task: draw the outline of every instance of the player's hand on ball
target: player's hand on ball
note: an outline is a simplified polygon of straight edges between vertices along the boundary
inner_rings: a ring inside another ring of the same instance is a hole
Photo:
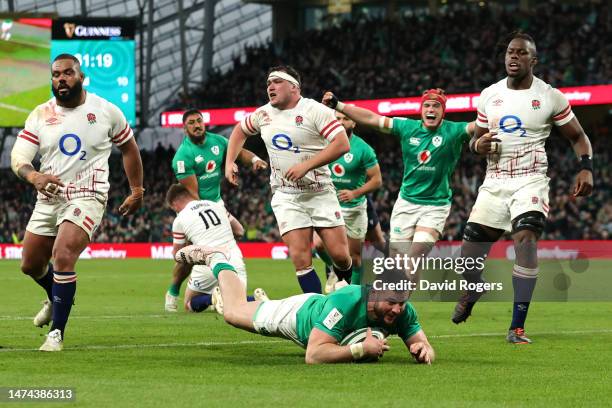
[[[308,166],[303,162],[292,166],[287,172],[285,176],[289,181],[296,182],[300,179],[304,177],[309,170]]]
[[[231,166],[226,166],[225,171],[225,176],[226,178],[232,185],[237,186],[239,185],[238,178],[238,172],[237,165],[233,162]]]
[[[379,358],[383,356],[384,352],[389,351],[390,347],[387,342],[387,338],[379,339],[373,336],[371,328],[368,328],[365,340],[363,342],[364,358],[366,357]]]
[[[28,177],[28,181],[33,184],[36,190],[47,197],[52,198],[58,195],[61,191],[61,187],[64,187],[64,185],[58,177],[54,175],[50,174],[45,174],[37,172],[34,172]]]
[[[501,149],[501,139],[493,136],[498,135],[494,132],[491,132],[485,134],[476,140],[474,148],[477,153],[482,155],[491,154],[495,154],[500,153]]]
[[[573,189],[573,195],[576,197],[587,196],[591,195],[593,188],[594,181],[593,180],[593,175],[591,171],[587,170],[582,170],[576,175],[575,185]]]
[[[431,365],[434,357],[433,349],[429,345],[424,342],[417,342],[410,345],[409,350],[410,352],[417,362],[426,364]]]
[[[357,195],[351,190],[339,190],[337,196],[340,202],[347,202],[357,198]]]
[[[330,91],[326,91],[322,99],[322,104],[323,104],[333,109],[335,109],[339,101],[337,97]]]

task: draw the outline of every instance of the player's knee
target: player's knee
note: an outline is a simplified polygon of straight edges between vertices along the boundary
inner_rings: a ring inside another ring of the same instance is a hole
[[[351,256],[347,253],[347,254],[337,258],[333,258],[334,265],[338,268],[342,270],[344,270],[349,269],[352,265],[352,260]]]
[[[28,260],[24,259],[21,264],[21,271],[26,275],[28,275],[36,279],[40,278],[45,274],[46,264],[41,265],[37,263],[32,262]]]
[[[515,242],[531,242],[537,240],[543,232],[545,225],[545,215],[538,211],[530,211],[517,216],[512,222],[512,231]]]
[[[59,249],[54,249],[53,253],[54,265],[54,269],[60,271],[67,271],[74,270],[74,267],[78,258],[78,254],[75,253],[69,249],[65,248]]]
[[[474,242],[493,242],[497,240],[491,237],[484,227],[480,224],[472,222],[468,222],[464,230],[463,237],[463,241]]]

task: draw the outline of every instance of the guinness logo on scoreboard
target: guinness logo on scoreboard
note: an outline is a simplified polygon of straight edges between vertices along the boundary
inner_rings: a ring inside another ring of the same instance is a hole
[[[95,40],[120,39],[133,39],[135,34],[135,20],[132,18],[61,18],[53,20],[52,27],[52,39],[59,40],[78,40],[82,39]]]

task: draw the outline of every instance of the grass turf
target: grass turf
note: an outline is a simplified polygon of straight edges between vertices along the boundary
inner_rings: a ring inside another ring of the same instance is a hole
[[[422,405],[427,406],[608,406],[611,396],[609,367],[612,363],[612,302],[540,302],[532,304],[526,332],[536,341],[527,347],[505,344],[504,337],[511,315],[511,304],[507,302],[484,302],[478,305],[468,323],[455,327],[449,319],[453,304],[441,302],[419,302],[415,304],[423,326],[437,352],[437,361],[430,367],[413,364],[399,340],[391,339],[391,349],[378,364],[360,365],[306,366],[303,361],[304,352],[291,342],[252,334],[234,329],[212,313],[189,314],[182,312],[171,314],[163,312],[163,297],[170,278],[171,262],[156,260],[91,260],[80,262],[77,298],[67,330],[64,353],[44,353],[34,351],[42,344],[46,330],[33,327],[31,320],[44,293],[34,282],[19,273],[17,261],[0,261],[2,310],[0,314],[0,387],[72,387],[76,389],[76,406],[237,406],[256,405],[271,406],[363,406],[375,403],[382,406]],[[249,287],[263,286],[272,298],[285,297],[300,292],[289,261],[248,260]],[[609,270],[609,262],[593,261],[592,267]]]

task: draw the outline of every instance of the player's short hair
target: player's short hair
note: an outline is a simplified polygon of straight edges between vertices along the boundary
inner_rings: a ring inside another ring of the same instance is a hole
[[[192,115],[197,114],[201,117],[203,117],[202,113],[197,109],[190,109],[186,111],[185,111],[182,117],[182,122],[184,125],[188,117]]]
[[[300,88],[301,88],[302,84],[301,76],[300,75],[296,69],[288,65],[282,65],[278,66],[272,67],[268,70],[267,77],[271,73],[275,71],[279,71],[284,72],[290,75],[296,79],[298,83]]]
[[[184,196],[190,198],[194,198],[190,191],[182,184],[176,183],[170,186],[166,194],[166,202],[169,207],[178,199]]]
[[[54,58],[53,62],[64,59],[69,59],[76,63],[80,68],[80,62],[74,55],[66,53],[62,53],[64,54],[60,54]]]
[[[507,47],[510,42],[515,39],[521,39],[532,44],[534,52],[534,56],[537,56],[537,49],[535,41],[532,36],[527,33],[520,30],[517,30],[512,32],[507,36],[507,40],[505,43],[505,47]]]

